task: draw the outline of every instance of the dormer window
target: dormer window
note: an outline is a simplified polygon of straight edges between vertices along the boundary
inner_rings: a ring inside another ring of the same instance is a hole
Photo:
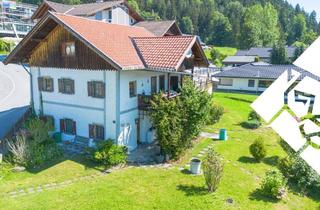
[[[75,51],[75,42],[66,42],[62,43],[62,55],[65,56],[75,56],[76,52]]]

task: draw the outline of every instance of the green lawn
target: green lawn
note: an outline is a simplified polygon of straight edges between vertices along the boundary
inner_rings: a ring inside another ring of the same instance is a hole
[[[213,141],[209,139],[203,139],[195,144],[194,148],[186,153],[182,160],[171,169],[137,168],[123,169],[89,181],[84,180],[68,186],[53,190],[47,190],[40,193],[14,198],[10,198],[5,192],[20,188],[26,188],[39,185],[48,182],[58,182],[79,176],[96,173],[98,169],[91,164],[80,159],[62,161],[41,171],[25,172],[18,174],[13,174],[0,181],[0,209],[260,209],[318,209],[320,201],[315,198],[302,197],[290,191],[286,200],[278,202],[265,198],[254,191],[258,188],[262,177],[268,169],[275,167],[277,158],[284,156],[284,152],[278,143],[278,137],[271,129],[264,126],[254,131],[250,131],[242,128],[239,123],[245,120],[250,110],[249,105],[257,96],[226,93],[215,93],[215,101],[224,106],[226,113],[218,124],[204,128],[205,131],[214,132],[221,128],[227,128],[230,140],[225,142],[221,141]],[[209,144],[213,144],[216,151],[223,156],[225,164],[224,174],[221,185],[215,193],[207,194],[202,176],[194,176],[181,172],[178,168],[186,164],[191,157]],[[248,148],[257,136],[264,136],[268,147],[268,157],[261,163],[256,163],[250,156]],[[226,199],[233,198],[234,204],[227,204]]]
[[[237,51],[237,49],[236,48],[226,47],[213,47],[222,55],[223,59],[221,60],[216,60],[215,62],[217,66],[218,64],[219,68],[222,64],[222,61],[225,57],[235,55]],[[211,52],[212,51],[207,49],[204,51],[206,56],[208,60],[212,61]]]

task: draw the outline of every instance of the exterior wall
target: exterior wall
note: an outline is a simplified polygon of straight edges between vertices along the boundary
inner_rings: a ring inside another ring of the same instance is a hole
[[[155,131],[151,129],[152,125],[147,112],[138,110],[138,96],[130,98],[129,91],[129,81],[137,81],[137,94],[145,93],[147,95],[151,95],[151,76],[157,76],[157,88],[159,92],[159,75],[165,75],[165,88],[167,89],[167,82],[168,74],[160,72],[136,71],[115,71],[62,69],[56,68],[32,67],[31,68],[34,97],[34,107],[37,114],[41,114],[41,108],[44,115],[49,115],[54,117],[55,131],[60,132],[60,119],[68,118],[76,121],[76,132],[78,136],[89,138],[89,124],[94,123],[104,125],[105,129],[105,138],[115,139],[118,144],[128,146],[129,150],[134,150],[137,146],[137,122],[139,122],[140,128],[140,141],[143,143],[151,143],[154,139],[154,135]],[[104,81],[106,85],[106,95],[105,99],[88,97],[87,81]],[[75,95],[63,94],[58,92],[58,78],[69,78],[74,80],[75,84]],[[48,76],[53,78],[54,88],[53,92],[38,91],[38,76]],[[76,137],[63,134],[63,140],[72,140]],[[171,73],[170,76],[177,76]]]
[[[105,139],[109,138],[116,139],[116,124],[114,123],[116,119],[116,106],[115,102],[116,92],[116,71],[104,71],[82,70],[61,69],[53,68],[45,68],[31,67],[34,97],[34,105],[36,113],[39,114],[41,109],[40,96],[42,99],[43,115],[50,115],[54,117],[56,131],[60,131],[60,119],[67,118],[73,119],[77,124],[77,136],[89,137],[88,124],[95,123],[104,125],[105,129]],[[87,82],[92,80],[99,81],[104,81],[106,85],[106,95],[105,99],[88,97]],[[63,94],[58,92],[58,78],[69,78],[74,80],[75,84],[75,94],[73,95]],[[54,92],[40,92],[38,89],[38,83],[37,78],[40,76],[49,76],[53,78],[54,84]]]
[[[120,73],[120,100],[120,135],[119,144],[125,144],[129,145],[129,149],[135,148],[137,145],[137,130],[136,119],[140,119],[140,141],[143,143],[151,143],[153,139],[154,131],[149,129],[153,127],[147,112],[138,110],[138,97],[134,97],[130,98],[129,93],[129,81],[137,81],[137,94],[145,93],[147,95],[151,94],[151,76],[157,76],[157,90],[159,91],[159,75],[165,75],[165,87],[167,91],[167,80],[168,76],[167,73],[158,72],[136,71],[124,71]],[[169,75],[175,76],[173,73]],[[128,135],[128,130],[130,131]]]
[[[218,84],[217,87],[217,89],[222,90],[228,90],[243,91],[258,92],[262,92],[267,89],[265,88],[259,88],[258,85],[259,79],[243,78],[233,78],[233,82],[232,86],[226,86]],[[250,80],[255,80],[255,84],[254,87],[248,87],[248,81]]]
[[[127,11],[123,10],[125,9],[121,7],[117,7],[112,9],[112,23],[116,24],[129,25],[130,25],[130,17]]]

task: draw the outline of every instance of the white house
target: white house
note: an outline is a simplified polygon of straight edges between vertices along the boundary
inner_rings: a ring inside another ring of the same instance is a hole
[[[127,1],[123,0],[103,1],[98,1],[94,3],[78,4],[74,5],[70,5],[53,2],[44,0],[32,16],[32,18],[35,22],[41,19],[48,11],[84,17],[116,24],[131,25],[139,21],[142,21],[143,19],[139,14],[128,5]]]
[[[150,99],[152,94],[162,91],[165,97],[174,97],[182,83],[185,71],[195,66],[202,67],[209,65],[199,42],[195,36],[168,36],[158,37],[143,27],[121,25],[58,13],[48,12],[36,25],[33,29],[5,59],[3,63],[29,63],[32,77],[31,83],[32,87],[33,108],[38,115],[53,119],[56,132],[62,132],[64,140],[77,141],[77,137],[97,139],[113,139],[120,145],[126,145],[131,150],[135,149],[139,143],[154,141],[152,124],[149,117],[150,111]]]
[[[304,70],[294,65],[274,65],[261,62],[253,63],[240,66],[236,67],[226,70],[224,70],[214,75],[214,77],[218,78],[220,82],[216,85],[218,90],[231,91],[241,91],[257,93],[261,93],[272,84],[272,82],[276,80],[284,71],[288,70],[292,70],[292,69],[301,73],[299,80],[307,75],[318,80],[319,78]]]

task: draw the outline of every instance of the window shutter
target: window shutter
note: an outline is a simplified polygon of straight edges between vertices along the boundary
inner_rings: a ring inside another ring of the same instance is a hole
[[[65,120],[64,119],[60,119],[60,132],[65,132]]]
[[[54,90],[53,78],[50,78],[48,79],[50,90],[48,91],[53,92]]]
[[[72,131],[73,135],[76,135],[76,121],[73,121],[73,133]]]
[[[101,134],[101,139],[104,140],[105,140],[105,135],[104,128],[105,127],[101,126],[101,132],[100,130]]]
[[[101,82],[101,88],[102,86],[101,95],[100,97],[102,98],[105,98],[105,83],[103,82]]]
[[[71,84],[71,94],[75,94],[74,83],[75,83],[74,80],[70,80]]]
[[[89,138],[94,138],[94,125],[90,124],[89,125]]]
[[[60,93],[63,93],[64,91],[64,83],[63,79],[58,79],[58,88]]]
[[[87,83],[88,85],[88,96],[93,96],[94,89],[93,88],[93,82],[89,82]]]
[[[38,88],[41,92],[43,89],[43,78],[42,77],[38,77]]]

